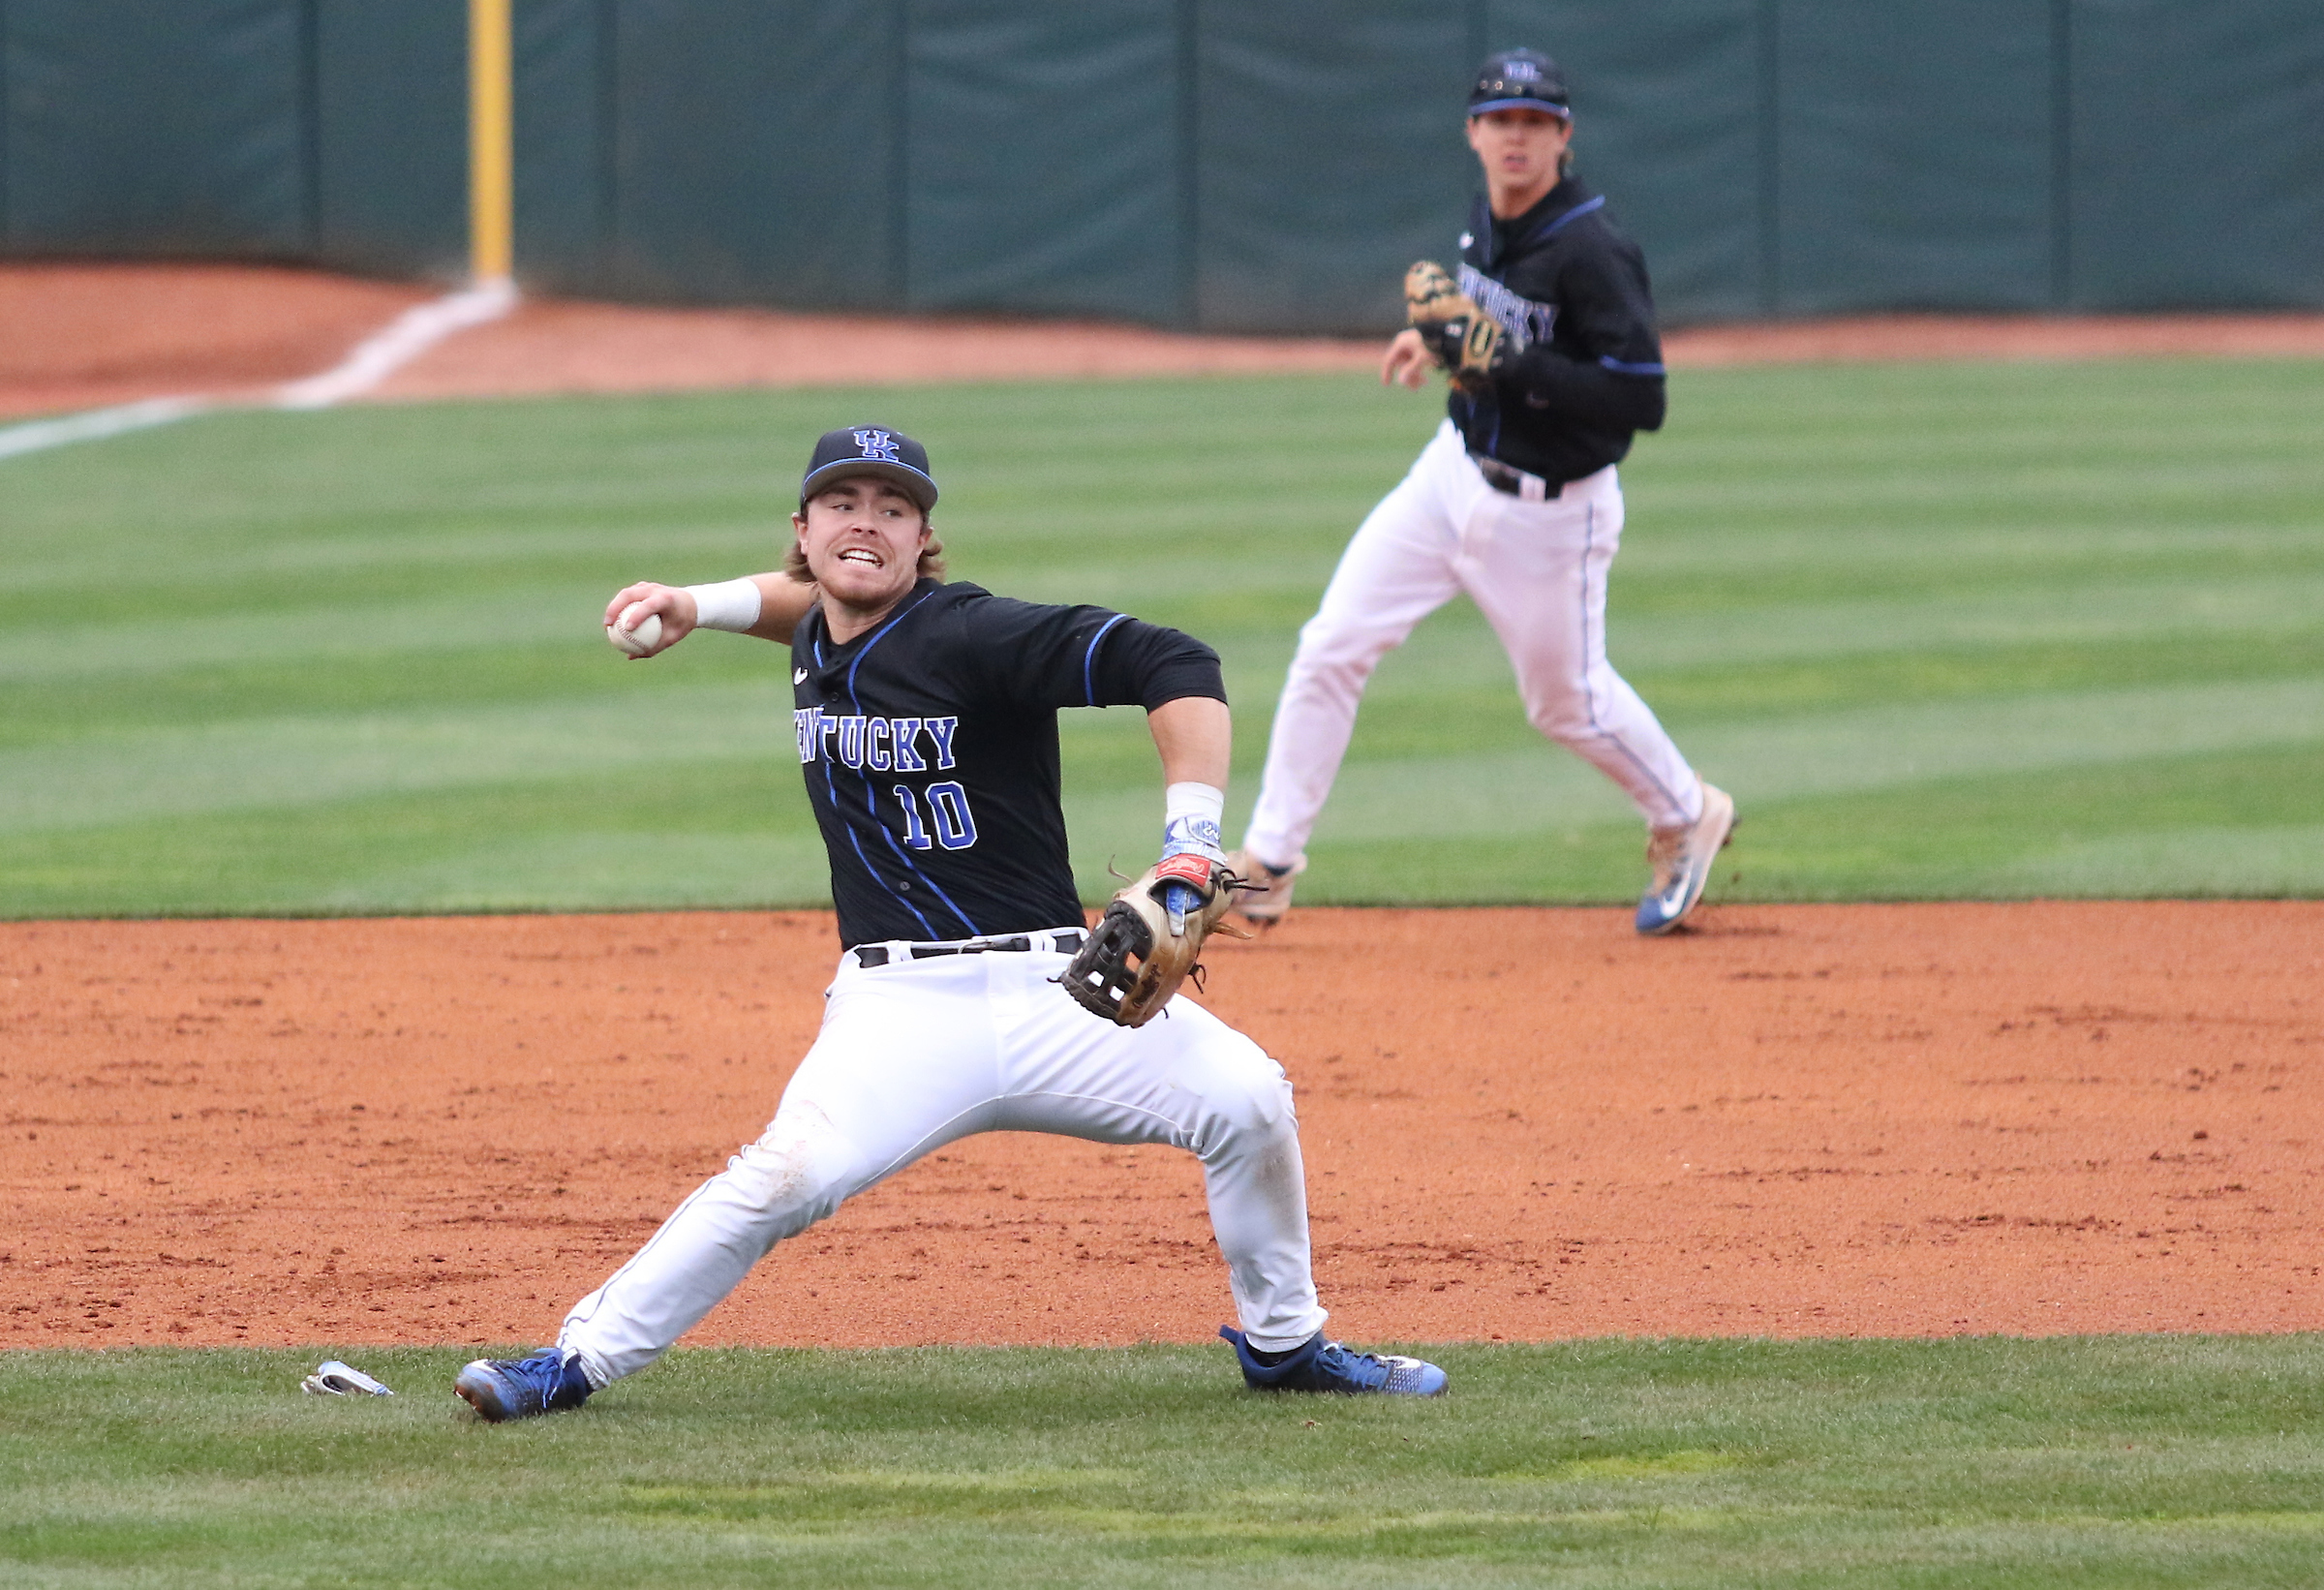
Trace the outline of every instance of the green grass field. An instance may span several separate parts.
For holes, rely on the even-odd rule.
[[[315,1354],[144,1351],[0,1354],[0,1580],[31,1590],[120,1585],[222,1586],[1220,1586],[1956,1587],[2308,1587],[2324,1558],[2324,1337],[1797,1343],[1630,1341],[1443,1349],[1454,1394],[1429,1402],[1265,1397],[1240,1391],[1224,1350],[687,1352],[567,1416],[500,1428],[474,1422],[446,1391],[456,1353],[384,1349],[355,1360],[400,1391],[394,1401],[306,1398],[295,1388]]]
[[[825,898],[823,864],[790,754],[781,652],[713,634],[648,664],[623,663],[596,632],[603,597],[633,576],[694,582],[771,565],[808,440],[829,424],[877,415],[930,441],[946,494],[937,518],[959,575],[1026,597],[1097,600],[1193,630],[1222,650],[1242,724],[1233,815],[1246,810],[1283,665],[1344,540],[1430,430],[1432,401],[1339,376],[489,403],[233,415],[0,463],[0,551],[19,612],[0,643],[0,909],[9,916],[795,904]],[[1720,894],[1753,900],[2308,893],[2324,889],[2324,363],[2290,361],[1749,368],[1677,376],[1669,434],[1643,439],[1625,472],[1632,516],[1609,620],[1613,658],[1747,815]],[[1524,725],[1499,649],[1465,600],[1434,618],[1380,670],[1300,896],[1306,902],[1620,901],[1640,882],[1636,825],[1609,785]],[[1152,849],[1160,794],[1140,714],[1066,715],[1077,871],[1092,897]]]
[[[449,1398],[457,1351],[0,1353],[0,1583],[25,1587],[764,1585],[2311,1586],[2324,1557],[2324,1337],[1819,1343],[1624,1341],[1440,1348],[1456,1394],[1419,1406],[1243,1395],[1223,1350],[686,1353],[568,1418],[495,1430]],[[805,903],[824,899],[823,864],[789,755],[781,653],[716,634],[649,664],[623,664],[596,634],[602,598],[631,577],[697,581],[770,566],[807,440],[829,424],[877,416],[933,443],[956,573],[1026,597],[1102,601],[1201,633],[1224,653],[1242,725],[1236,812],[1246,809],[1282,667],[1342,543],[1431,428],[1429,401],[1334,378],[570,400],[230,415],[0,464],[0,554],[19,606],[0,649],[0,915],[361,912]],[[1632,521],[1612,597],[1613,657],[1748,815],[1722,895],[1754,900],[2324,892],[2324,455],[2313,443],[2324,364],[2290,362],[1747,369],[1677,377],[1673,427],[1626,467]],[[1638,884],[1636,827],[1607,786],[1525,728],[1499,651],[1465,601],[1433,619],[1377,678],[1300,898],[1316,902],[1620,901]],[[1158,780],[1138,714],[1067,715],[1076,868],[1092,898],[1154,843]],[[303,1398],[295,1382],[325,1352],[345,1354],[404,1391],[394,1402]]]

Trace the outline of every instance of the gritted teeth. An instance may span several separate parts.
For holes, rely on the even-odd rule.
[[[867,548],[855,547],[841,551],[838,556],[839,561],[856,561],[878,566],[881,561],[876,554]]]

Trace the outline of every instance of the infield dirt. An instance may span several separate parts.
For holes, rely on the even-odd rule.
[[[449,338],[393,374],[373,396],[401,401],[524,394],[1340,370],[1361,380],[1378,371],[1382,339],[1204,336],[1092,322],[887,318],[749,309],[670,308],[528,297],[506,318]],[[437,295],[435,287],[264,266],[21,261],[0,264],[0,419],[175,395],[258,402],[271,385],[322,372],[404,310]],[[2068,359],[2127,356],[2324,356],[2324,314],[2202,314],[2084,317],[1901,315],[1680,329],[1666,337],[1666,357],[1674,368],[1766,362],[1940,359]]]
[[[1356,1339],[1541,1339],[1598,1334],[1908,1335],[2324,1330],[2317,1154],[2324,1119],[2324,902],[1717,906],[1697,933],[1641,942],[1611,910],[1304,910],[1262,941],[1214,951],[1208,1002],[1283,1060],[1299,1090],[1320,1278],[1338,1331]],[[837,941],[821,912],[408,920],[55,922],[0,925],[0,1173],[10,1215],[0,1245],[0,1345],[546,1342],[564,1312],[763,1123],[814,1029]],[[689,1341],[810,1345],[1200,1341],[1232,1312],[1189,1156],[1011,1134],[965,1140],[910,1169],[775,1252]]]

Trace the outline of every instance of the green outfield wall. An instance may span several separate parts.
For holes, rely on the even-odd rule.
[[[2103,311],[2324,306],[2324,7],[2311,0],[1938,0],[1878,7],[1855,0],[1300,0],[1259,7],[1209,0],[1080,0],[1070,6],[899,0],[515,0],[516,230],[519,276],[542,289],[633,299],[911,311],[1095,316],[1213,330],[1373,331],[1395,321],[1402,266],[1451,250],[1474,182],[1457,114],[1469,70],[1485,50],[1526,43],[1558,55],[1573,78],[1580,164],[1646,246],[1666,316],[1676,322],[1885,309]],[[458,0],[0,0],[0,250],[10,255],[276,259],[396,274],[456,275],[465,264],[466,18]]]

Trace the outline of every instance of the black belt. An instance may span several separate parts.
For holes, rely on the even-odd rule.
[[[915,960],[994,952],[1000,953],[1028,952],[1036,947],[1028,935],[1018,935],[994,939],[975,939],[954,942],[917,943],[908,946],[909,958]],[[872,968],[888,964],[893,957],[889,945],[858,946],[852,951],[862,968]],[[1082,933],[1069,931],[1050,934],[1051,948],[1057,953],[1071,954],[1079,950],[1085,937]]]
[[[1551,482],[1544,477],[1521,471],[1499,460],[1472,452],[1471,457],[1489,486],[1497,491],[1530,501],[1553,501],[1561,495],[1564,482]]]

